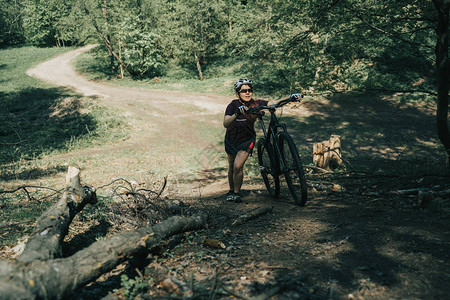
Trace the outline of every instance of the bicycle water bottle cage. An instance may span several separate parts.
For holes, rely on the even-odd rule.
[[[265,114],[265,111],[262,111],[262,110],[258,112],[257,115],[258,118],[262,118]]]

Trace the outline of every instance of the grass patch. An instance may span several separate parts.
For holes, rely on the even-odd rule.
[[[45,198],[47,193],[40,189],[36,190],[29,188],[27,190],[28,194],[23,190],[14,194],[14,198],[4,195],[0,195],[0,204],[2,208],[2,220],[0,224],[1,228],[0,233],[1,239],[0,248],[14,244],[20,237],[31,232],[35,220],[52,204],[53,200],[52,198]],[[37,200],[39,199],[45,199],[43,200]]]
[[[9,170],[5,173],[4,168],[12,163],[40,158],[44,155],[62,153],[101,144],[111,140],[123,138],[127,135],[123,120],[117,111],[107,110],[92,99],[80,96],[67,89],[47,86],[36,79],[26,75],[26,70],[37,63],[69,50],[60,48],[45,49],[28,47],[1,50],[0,65],[3,74],[2,85],[0,85],[0,98],[2,109],[0,113],[0,142],[2,146],[0,152],[1,169],[0,178],[9,179]]]
[[[46,48],[26,47],[14,48],[4,49],[0,50],[0,69],[2,73],[1,79],[0,92],[3,93],[16,93],[21,91],[27,87],[36,87],[34,88],[42,87],[43,83],[34,78],[27,76],[26,72],[29,68],[34,66],[41,62],[63,53],[72,49],[73,48]]]

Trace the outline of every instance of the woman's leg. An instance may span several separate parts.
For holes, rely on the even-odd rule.
[[[237,155],[232,155],[228,154],[228,175],[229,191],[234,191],[234,163],[236,156]]]
[[[239,193],[242,185],[243,181],[244,174],[243,169],[244,164],[249,156],[249,153],[245,151],[239,151],[235,157],[234,159],[233,170],[233,189],[235,193]],[[231,189],[231,184],[230,187]]]

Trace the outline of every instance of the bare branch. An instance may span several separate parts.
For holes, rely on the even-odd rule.
[[[382,88],[372,88],[368,89],[365,90],[369,91],[377,91],[382,92],[397,93],[401,93],[410,94],[419,93],[428,94],[432,96],[437,96],[437,93],[427,90],[394,90]]]
[[[6,142],[0,143],[0,145],[16,145],[26,142],[31,137],[25,138],[27,139],[22,139],[18,132],[13,128],[11,128],[17,136],[19,139],[19,141],[18,142],[10,143]]]
[[[14,193],[22,189],[31,188],[41,189],[45,189],[53,191],[56,193],[61,193],[63,190],[64,189],[58,190],[52,188],[40,186],[30,186],[24,185],[26,186],[22,186],[15,188],[17,189],[11,190],[0,190],[0,194]]]

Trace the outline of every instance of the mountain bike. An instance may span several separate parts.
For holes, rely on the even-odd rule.
[[[246,112],[256,114],[261,126],[264,136],[258,139],[257,146],[257,155],[261,174],[266,187],[270,195],[275,198],[278,198],[280,194],[280,181],[279,176],[283,174],[291,194],[296,204],[303,206],[307,200],[307,185],[300,157],[296,146],[292,138],[288,132],[285,124],[280,123],[275,113],[277,109],[291,102],[301,102],[295,96],[304,97],[299,94],[294,94],[290,98],[279,101],[274,105],[253,107]],[[266,109],[270,114],[270,121],[267,130],[263,118]]]

